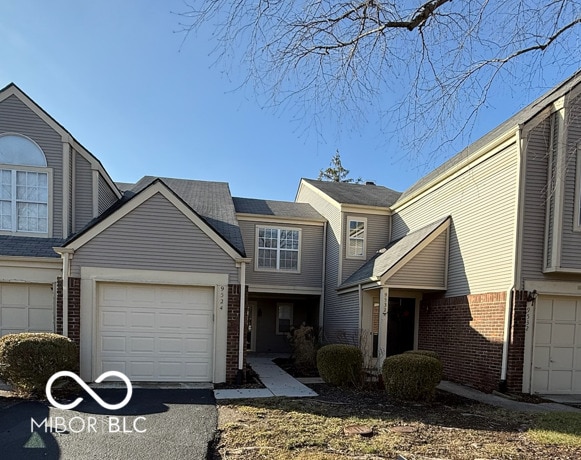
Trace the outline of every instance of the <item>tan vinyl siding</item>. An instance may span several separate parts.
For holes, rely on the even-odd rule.
[[[74,231],[80,231],[93,217],[93,184],[91,164],[79,154],[75,151],[74,191],[75,190],[74,202],[75,210],[74,214],[75,216]]]
[[[566,268],[581,269],[581,231],[574,231],[576,182],[577,158],[577,145],[581,140],[581,98],[578,97],[571,102],[570,108],[567,112],[566,124],[567,132],[567,148],[565,149],[566,161],[565,182],[563,216],[563,225],[561,259],[561,267]]]
[[[211,273],[226,273],[230,275],[229,283],[238,283],[236,264],[222,249],[169,202],[165,197],[156,194],[77,250],[72,258],[72,276],[79,276],[81,266],[154,270],[185,271]]]
[[[52,212],[53,216],[52,229],[54,237],[61,237],[63,229],[62,214],[63,180],[63,167],[62,163],[63,153],[63,146],[61,136],[47,124],[14,95],[12,95],[0,103],[0,133],[17,133],[27,136],[38,144],[46,156],[48,168],[52,169],[52,200]]]
[[[449,267],[447,296],[452,296],[499,291],[505,289],[512,283],[513,274],[515,216],[515,205],[517,186],[517,151],[515,143],[466,171],[452,180],[435,187],[410,205],[394,210],[397,214],[393,216],[393,241],[434,221],[447,215],[452,215],[449,255]]]
[[[331,203],[307,186],[303,186],[300,193],[297,197],[297,202],[309,203],[318,212],[327,219],[326,264],[325,291],[325,298],[324,333],[328,340],[332,340],[333,333],[339,330],[353,330],[357,328],[357,323],[353,324],[352,317],[358,318],[358,310],[355,312],[349,311],[345,313],[343,307],[339,308],[339,300],[337,292],[339,271],[339,263],[341,228],[341,214],[339,208]]]
[[[522,186],[525,187],[524,200],[524,210],[522,230],[521,255],[522,279],[537,279],[543,277],[545,234],[548,171],[549,163],[550,133],[550,120],[546,119],[528,133],[524,141],[524,148],[526,156],[526,170],[525,179]]]
[[[343,235],[344,241],[343,248],[342,281],[344,281],[359,268],[380,249],[387,246],[390,232],[390,216],[386,215],[363,214],[348,212],[343,212]],[[367,221],[366,234],[366,254],[364,258],[359,259],[351,258],[347,258],[348,238],[348,221],[351,217],[356,218],[362,218]]]
[[[107,209],[114,203],[117,201],[117,197],[115,193],[111,188],[107,182],[99,172],[98,187],[98,210],[99,214],[103,213]]]
[[[386,284],[388,285],[409,287],[413,288],[418,287],[443,287],[445,283],[446,253],[447,246],[446,241],[447,230],[445,231],[433,241],[418,254],[408,263],[387,280]]]
[[[252,263],[248,266],[246,275],[248,284],[265,285],[272,285],[320,288],[322,284],[322,274],[323,226],[284,224],[260,221],[239,221],[245,249],[248,257],[252,258]],[[273,228],[288,228],[301,230],[300,258],[300,273],[295,273],[288,271],[281,272],[256,270],[256,226],[261,226]]]

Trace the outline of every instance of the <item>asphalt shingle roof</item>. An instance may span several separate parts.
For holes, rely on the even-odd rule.
[[[508,131],[532,119],[539,113],[549,105],[564,95],[581,82],[581,69],[566,80],[549,91],[504,122],[445,162],[404,191],[398,201],[404,199],[448,170],[461,163],[485,146]]]
[[[321,221],[325,219],[309,204],[301,203],[280,201],[234,197],[233,198],[234,205],[237,213],[253,214],[258,215],[272,216],[286,218],[284,217],[307,219]]]
[[[342,284],[340,288],[362,283],[368,281],[375,280],[383,275],[409,253],[434,231],[451,217],[447,216],[421,228],[391,243],[383,249],[379,251],[348,278]]]
[[[141,179],[131,188],[131,192],[138,193],[156,180],[160,180],[167,186],[199,215],[219,234],[234,248],[242,255],[245,255],[243,241],[229,187],[227,183],[168,178],[150,176],[146,176]]]
[[[53,249],[53,247],[61,247],[64,241],[65,240],[57,238],[41,238],[33,237],[11,236],[4,235],[0,237],[0,255],[9,256],[34,257],[42,257],[59,258],[60,256]]]
[[[388,207],[397,201],[401,193],[383,186],[323,181],[303,178],[302,180],[318,189],[339,203],[344,204],[362,205],[380,207]]]

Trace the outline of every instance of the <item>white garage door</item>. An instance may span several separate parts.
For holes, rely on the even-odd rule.
[[[50,285],[40,284],[0,283],[0,336],[10,333],[29,332],[54,332],[54,325],[53,292]]]
[[[548,394],[560,394],[581,393],[581,297],[557,297],[539,296],[536,302],[536,317],[533,371],[533,391]]]
[[[98,293],[99,337],[99,374],[109,370],[123,371],[132,381],[191,381],[207,382],[212,381],[214,288],[108,283],[99,285]]]

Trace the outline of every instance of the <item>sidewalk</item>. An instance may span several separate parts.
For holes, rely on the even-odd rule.
[[[442,381],[437,388],[441,390],[461,396],[470,399],[494,406],[510,410],[524,412],[572,412],[581,413],[581,409],[557,403],[556,402],[535,404],[511,400],[494,394],[483,393],[472,388],[446,381]]]
[[[273,357],[259,356],[249,356],[246,361],[258,375],[266,388],[252,389],[236,389],[214,390],[214,395],[217,400],[248,398],[261,398],[278,396],[291,397],[314,397],[319,395],[315,392],[300,382],[284,371],[272,361]]]

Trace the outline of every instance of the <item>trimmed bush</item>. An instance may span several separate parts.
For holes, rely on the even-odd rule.
[[[358,384],[361,380],[363,361],[363,356],[361,350],[355,346],[342,344],[332,344],[321,347],[317,354],[317,366],[320,376],[326,383],[337,386],[353,385]]]
[[[403,353],[407,354],[411,354],[422,355],[432,357],[436,359],[441,360],[439,355],[437,352],[429,350],[409,350]]]
[[[30,396],[44,394],[46,383],[51,376],[58,371],[67,370],[75,372],[78,370],[79,358],[78,346],[68,338],[57,334],[49,333],[19,333],[6,335],[0,338],[0,379],[11,385],[13,390],[21,394]]]
[[[442,377],[443,367],[440,360],[424,354],[414,353],[406,353],[385,358],[382,369],[382,376],[387,393],[399,399],[416,401],[421,400],[427,401],[432,400],[435,394],[435,390]]]

